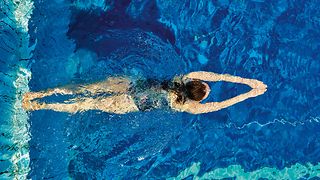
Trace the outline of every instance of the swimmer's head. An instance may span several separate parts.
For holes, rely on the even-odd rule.
[[[196,101],[201,101],[208,97],[209,93],[210,93],[210,89],[208,84],[199,80],[194,80],[187,82],[185,85],[186,95],[188,99]]]

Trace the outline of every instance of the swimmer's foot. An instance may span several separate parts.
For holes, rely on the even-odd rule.
[[[22,104],[23,109],[29,111],[27,110],[31,110],[31,100],[33,99],[32,94],[33,93],[28,92],[23,95]]]
[[[31,101],[30,99],[24,98],[22,102],[22,106],[24,110],[29,111],[33,111],[38,110],[44,108],[42,107],[44,106],[36,101]]]

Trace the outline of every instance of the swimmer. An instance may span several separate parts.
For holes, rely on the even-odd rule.
[[[45,91],[35,92],[29,92],[23,95],[23,108],[28,111],[41,110],[51,110],[61,112],[74,113],[92,110],[98,110],[110,113],[123,114],[131,112],[148,111],[155,109],[165,109],[194,114],[199,114],[217,111],[223,109],[250,98],[264,94],[268,88],[263,82],[253,79],[242,78],[237,76],[233,76],[228,74],[220,74],[209,72],[200,71],[192,72],[183,76],[176,76],[170,81],[161,81],[150,79],[138,79],[134,80],[128,77],[111,77],[103,81],[85,85],[77,85],[51,89]],[[200,103],[207,98],[210,92],[210,86],[204,81],[212,81],[210,82],[223,81],[244,84],[253,88],[248,92],[220,102],[214,102]],[[44,97],[54,95],[54,94],[69,95],[77,95],[82,94],[82,96],[65,101],[61,103],[45,103],[37,101]]]

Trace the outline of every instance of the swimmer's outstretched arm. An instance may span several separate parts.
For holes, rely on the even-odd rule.
[[[255,79],[249,79],[236,76],[234,76],[227,74],[220,74],[209,72],[202,71],[198,71],[196,72],[192,72],[184,76],[184,78],[197,79],[205,81],[224,81],[228,82],[245,84],[249,86],[254,89],[265,89],[268,87],[264,83]]]
[[[187,105],[187,108],[185,108],[185,112],[186,111],[193,114],[199,114],[212,112],[220,110],[228,107],[245,100],[249,98],[255,97],[263,94],[268,89],[252,89],[252,90],[246,93],[241,94],[237,96],[226,100],[221,102],[209,102],[204,104],[198,103],[194,103]]]
[[[183,110],[193,114],[198,114],[211,112],[220,110],[224,108],[228,107],[245,100],[249,98],[255,97],[264,94],[267,90],[267,85],[260,81],[253,79],[242,78],[240,77],[234,76],[227,74],[219,74],[208,72],[200,71],[198,72],[194,72],[187,74],[184,78],[198,79],[206,81],[225,81],[229,82],[245,84],[251,87],[253,89],[252,90],[246,93],[241,94],[237,96],[221,102],[211,102],[203,104],[199,103],[192,103],[186,104],[186,108]]]

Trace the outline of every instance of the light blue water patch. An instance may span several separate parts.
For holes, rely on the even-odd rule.
[[[66,72],[68,72],[68,76],[74,77],[75,75],[76,77],[76,73],[83,74],[83,73],[88,71],[96,62],[97,58],[97,55],[93,52],[89,51],[85,49],[80,49],[78,50],[68,58],[68,61],[66,65]]]
[[[208,61],[209,61],[207,57],[201,54],[198,54],[197,57],[198,61],[203,65],[208,63]]]
[[[214,6],[212,1],[210,1],[209,3],[208,1],[208,6],[207,6],[209,14],[213,14],[213,13],[216,9],[216,7]]]
[[[72,3],[73,6],[82,10],[88,10],[93,9],[93,10],[97,9],[101,10],[106,11],[110,9],[111,9],[112,4],[107,0],[108,1],[104,0],[74,0]],[[63,3],[65,1],[61,0],[56,1],[59,2],[59,1]]]
[[[257,52],[258,51],[252,50],[249,52],[249,57],[251,58],[255,58],[257,60],[257,64],[260,65],[263,63],[262,60],[262,55]]]
[[[201,41],[199,45],[201,49],[203,49],[207,48],[208,44],[208,42],[204,40],[202,41]]]
[[[132,1],[128,7],[127,7],[126,11],[132,18],[136,19],[140,17],[140,18],[144,18],[142,17],[141,16],[143,12],[143,10],[148,2],[146,1]]]

